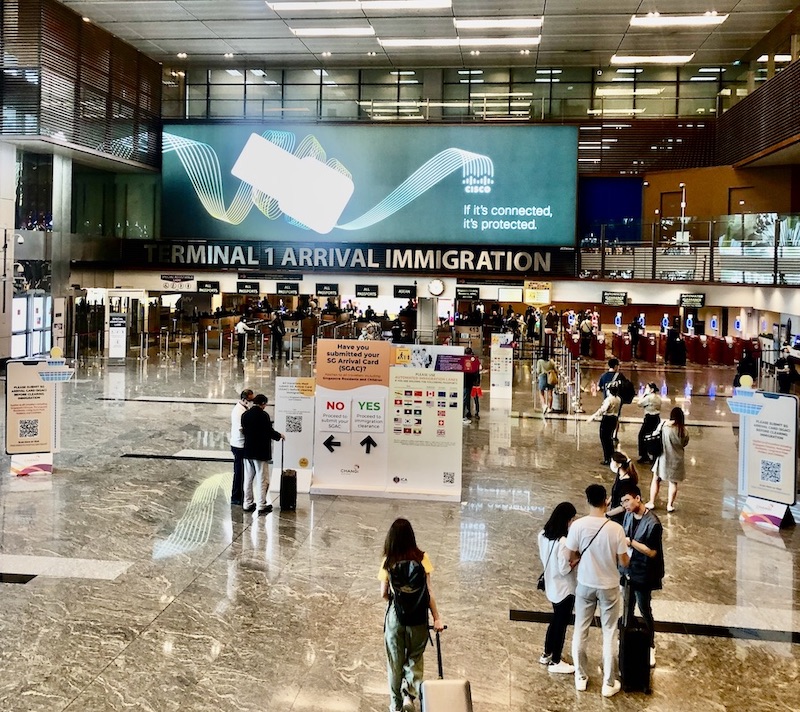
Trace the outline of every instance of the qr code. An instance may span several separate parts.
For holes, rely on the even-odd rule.
[[[779,462],[765,460],[761,460],[760,467],[760,480],[767,483],[778,484],[781,482],[782,477],[781,470],[783,465]]]
[[[302,416],[298,415],[287,415],[286,420],[286,432],[295,433],[302,433]]]
[[[39,419],[21,419],[19,422],[19,438],[35,438],[39,436]]]
[[[454,484],[455,480],[455,472],[443,472],[443,484]]]

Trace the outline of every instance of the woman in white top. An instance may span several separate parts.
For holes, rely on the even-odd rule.
[[[638,399],[637,405],[644,409],[644,419],[638,435],[638,446],[639,456],[638,463],[643,464],[650,463],[651,459],[646,449],[644,440],[645,436],[655,431],[660,422],[660,413],[662,401],[657,384],[652,382],[647,385],[645,394]]]
[[[570,502],[563,502],[557,505],[538,537],[539,556],[544,567],[545,593],[553,608],[553,616],[546,633],[543,653],[538,662],[548,666],[548,672],[570,674],[574,673],[574,666],[563,661],[561,657],[566,634],[575,601],[576,575],[569,562],[565,543],[569,527],[576,517],[576,509]]]

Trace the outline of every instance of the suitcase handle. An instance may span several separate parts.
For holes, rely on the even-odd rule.
[[[440,631],[435,631],[435,636],[437,653],[438,675],[438,679],[443,679],[443,668],[440,635]],[[429,631],[434,629],[433,626],[428,626]],[[443,630],[447,630],[447,625],[443,626]]]

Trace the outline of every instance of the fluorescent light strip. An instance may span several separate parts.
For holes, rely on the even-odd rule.
[[[331,11],[386,10],[424,10],[447,9],[452,8],[452,0],[318,0],[320,1],[296,2],[266,2],[267,6],[276,12]]]
[[[708,12],[701,15],[661,15],[658,13],[649,13],[644,16],[639,16],[635,15],[631,17],[630,26],[634,27],[657,28],[680,27],[695,27],[716,26],[721,24],[728,18],[729,14],[721,15],[715,12]]]
[[[636,78],[632,77],[624,76],[622,77],[613,77],[611,81],[614,82],[634,82]]]
[[[458,70],[458,74],[461,75],[479,75],[483,74],[483,70]]]
[[[390,75],[397,76],[411,76],[415,75],[415,71],[411,70],[404,70],[402,71],[393,71],[389,72]]]
[[[239,70],[235,69],[227,69],[226,72],[227,73],[232,76],[242,76],[242,74]]]
[[[651,64],[656,64],[675,65],[687,63],[693,59],[694,53],[687,55],[652,55],[630,56],[623,56],[613,55],[610,62],[613,65],[628,65]]]
[[[533,29],[540,28],[543,23],[542,18],[518,18],[496,19],[462,19],[454,18],[453,21],[455,27],[459,29]]]
[[[325,28],[321,27],[301,28],[289,28],[292,33],[298,37],[361,37],[374,36],[375,32],[374,28],[370,26],[368,27],[355,27]]]
[[[722,73],[726,71],[726,69],[724,68],[700,68],[697,72],[704,73]]]
[[[664,92],[664,88],[645,88],[633,89],[613,87],[597,87],[595,95],[599,97],[619,97],[642,96],[655,96]]]
[[[696,82],[714,82],[718,81],[718,78],[714,76],[692,76],[689,81]]]
[[[491,92],[487,93],[473,93],[472,98],[494,98],[517,97],[528,97],[533,96],[533,92]]]
[[[541,36],[533,37],[482,38],[434,38],[428,39],[424,38],[378,39],[379,44],[383,47],[404,48],[418,48],[422,47],[431,48],[481,47],[524,46],[534,46],[540,44]]]
[[[482,79],[462,79],[461,78],[460,83],[465,84],[477,84],[484,83],[484,79],[480,78]]]
[[[537,69],[535,74],[546,74],[550,75],[555,74],[561,74],[563,70],[559,69]]]
[[[313,69],[315,70],[311,70],[318,76],[328,76],[328,72],[326,70],[322,69]]]
[[[791,62],[792,60],[791,55],[787,54],[777,54],[773,56],[775,62]],[[757,60],[759,62],[768,62],[768,56],[769,55],[765,54],[760,56]]]
[[[617,114],[635,114],[642,113],[646,110],[644,108],[630,109],[618,109],[607,108],[603,109],[591,109],[587,110],[587,114],[594,115]]]
[[[640,73],[644,70],[640,68],[621,68],[616,70],[616,73],[632,73],[636,74]]]
[[[557,78],[535,78],[535,83],[559,83],[561,79]]]

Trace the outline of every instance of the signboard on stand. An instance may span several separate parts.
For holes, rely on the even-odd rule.
[[[125,359],[127,355],[127,318],[125,314],[111,314],[109,317],[109,338],[108,359]]]
[[[460,501],[462,470],[462,406],[463,375],[457,372],[436,372],[422,368],[392,368],[389,387],[391,428],[387,491],[388,496],[429,496],[438,500]]]
[[[491,362],[490,381],[491,406],[493,407],[499,403],[510,403],[512,398],[513,384],[513,348],[511,344],[512,334],[493,334],[490,353]]]
[[[309,491],[311,480],[315,421],[314,423],[315,403],[315,382],[314,378],[277,377],[275,384],[274,428],[285,436],[282,458],[277,451],[278,445],[275,445],[276,452],[273,458],[274,465],[270,480],[270,491],[277,492],[280,488],[281,468],[291,468],[297,471],[297,491],[305,494]]]
[[[735,388],[733,397],[727,401],[732,412],[740,416],[739,454],[739,494],[747,496],[747,501],[740,516],[741,521],[772,529],[778,529],[793,522],[789,508],[796,501],[797,483],[797,464],[798,404],[797,397],[792,395],[761,392],[746,388]]]

